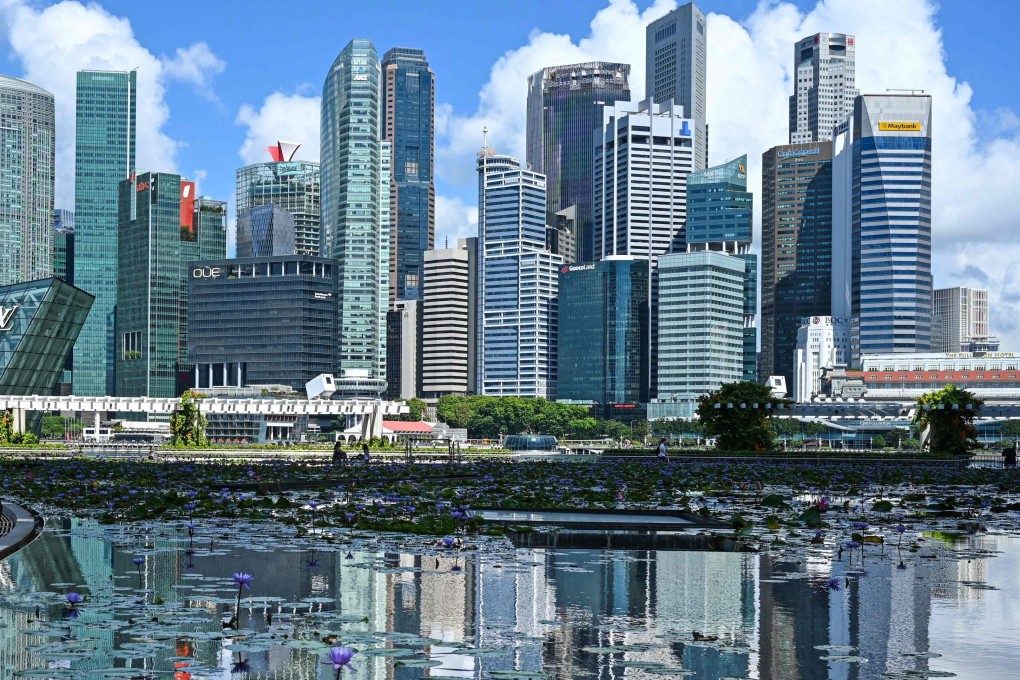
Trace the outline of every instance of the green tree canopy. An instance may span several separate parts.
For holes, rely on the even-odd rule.
[[[772,396],[771,388],[753,381],[742,381],[723,385],[717,390],[699,398],[697,412],[706,436],[716,438],[716,449],[728,451],[767,451],[773,449],[775,432],[772,425],[772,410],[785,401]]]
[[[931,451],[956,455],[965,454],[977,445],[977,431],[972,423],[984,402],[968,391],[952,385],[947,385],[940,389],[927,393],[918,398],[914,421],[920,431],[930,428],[927,442]]]
[[[196,402],[203,395],[190,389],[181,395],[181,402],[171,415],[170,420],[171,446],[192,446],[203,447],[209,445],[206,436],[207,419],[201,414]]]

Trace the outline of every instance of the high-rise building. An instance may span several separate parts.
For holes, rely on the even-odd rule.
[[[300,255],[204,260],[190,263],[189,270],[188,358],[193,367],[193,383],[198,389],[260,385],[285,385],[300,391],[308,381],[321,374],[331,374],[335,370],[337,350],[336,337],[336,263],[331,259]]]
[[[777,146],[762,154],[762,218],[761,353],[759,363],[759,379],[764,380],[771,376],[784,376],[789,386],[794,377],[794,356],[799,328],[804,317],[828,317],[831,311],[832,247],[832,142],[822,141],[817,143]]]
[[[527,121],[527,164],[531,170],[544,174],[547,182],[547,219],[550,225],[556,223],[555,215],[562,210],[575,205],[579,261],[596,260],[592,197],[593,143],[603,125],[603,110],[617,102],[630,100],[629,65],[609,62],[589,62],[545,68],[531,75],[528,80]]]
[[[414,398],[418,396],[420,380],[419,361],[420,315],[419,300],[403,300],[394,303],[393,308],[387,312],[387,380],[388,384],[385,397],[393,400]]]
[[[35,84],[0,74],[0,245],[0,286],[50,277],[52,273],[52,237],[51,218],[54,207],[55,149],[55,119],[53,95]]]
[[[238,213],[236,225],[236,256],[240,258],[296,255],[295,220],[292,214],[272,202]]]
[[[694,138],[694,169],[705,169],[708,165],[708,130],[706,113],[707,31],[706,18],[695,3],[691,2],[675,9],[646,26],[646,81],[645,96],[664,103],[673,102],[683,107],[684,113],[693,120]]]
[[[681,107],[649,100],[641,102],[620,102],[603,110],[604,121],[594,143],[594,260],[614,255],[627,255],[651,260],[669,251],[687,217],[687,178],[694,167],[692,121],[685,118]]]
[[[949,353],[968,352],[975,343],[986,343],[990,340],[989,319],[989,292],[985,290],[963,287],[954,287],[934,290],[934,297],[932,327],[932,351]]]
[[[743,260],[745,269],[743,300],[744,327],[743,336],[742,380],[757,380],[757,337],[758,269],[757,255],[750,252],[752,240],[753,195],[747,190],[746,155],[717,166],[692,173],[687,180],[687,219],[685,236],[687,252],[718,251]]]
[[[835,33],[819,33],[798,41],[794,46],[794,93],[789,100],[789,144],[801,144],[832,140],[833,128],[846,120],[852,113],[855,98],[860,94],[855,85],[855,36]]]
[[[549,251],[562,257],[565,262],[572,262],[578,260],[577,241],[577,206],[573,205],[555,213],[553,223],[547,225],[546,247]]]
[[[73,283],[74,265],[74,211],[62,209],[55,209],[53,213],[53,275],[64,280],[69,283]]]
[[[559,281],[558,373],[557,399],[598,402],[601,413],[609,417],[625,415],[648,402],[650,347],[649,323],[650,265],[648,260],[625,256],[612,256],[596,263],[564,265],[560,268]]]
[[[792,365],[792,397],[795,402],[808,402],[812,397],[822,393],[821,381],[823,369],[838,365],[847,366],[851,358],[850,333],[850,319],[819,315],[802,319],[798,330]]]
[[[392,145],[392,170],[390,184],[389,301],[420,299],[423,271],[423,253],[434,247],[435,213],[434,164],[434,76],[421,49],[397,47],[385,52],[382,64],[383,89],[385,105],[382,138]]]
[[[855,101],[853,116],[847,125],[840,126],[834,142],[833,179],[833,251],[832,316],[854,318],[854,350],[867,354],[929,351],[931,344],[932,284],[931,261],[931,96],[922,94],[860,95]]]
[[[478,288],[477,269],[478,238],[472,238],[458,240],[457,247],[427,251],[424,256],[424,283],[421,322],[421,395],[426,398],[437,398],[445,394],[468,394],[476,391],[476,347],[477,292]]]
[[[118,275],[118,185],[135,170],[137,72],[81,71],[77,73],[75,149],[75,277],[77,286],[96,297],[74,349],[74,394],[82,396],[114,395],[114,378],[118,344],[115,337],[114,314],[117,301]]]
[[[546,250],[545,176],[524,168],[519,160],[505,155],[496,155],[492,149],[484,147],[478,155],[479,190],[478,263],[479,268],[478,389],[484,395],[554,398],[556,377],[557,273],[563,258]]]
[[[389,202],[391,151],[389,142],[380,142],[381,71],[377,53],[371,41],[355,38],[340,52],[324,82],[321,110],[322,252],[337,259],[339,372],[364,371],[371,380],[385,380],[386,315],[389,292]]]
[[[295,143],[278,142],[268,148],[273,161],[253,164],[236,170],[236,205],[238,224],[248,210],[271,203],[276,205],[294,217],[294,253],[317,256],[320,252],[320,164],[315,162],[291,160],[300,145]]]
[[[175,174],[147,172],[121,181],[119,188],[119,255],[116,327],[118,346],[116,369],[116,396],[174,397],[180,393],[190,378],[190,367],[187,363],[187,281],[197,260],[224,257],[226,203],[194,197],[195,185]]]

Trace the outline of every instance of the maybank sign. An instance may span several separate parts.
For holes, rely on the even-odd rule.
[[[820,150],[819,146],[814,148],[806,149],[798,149],[782,150],[777,152],[777,156],[780,160],[784,160],[792,158],[807,156],[820,155]]]
[[[921,132],[921,122],[915,122],[883,121],[879,121],[879,131],[896,132]]]
[[[576,265],[564,265],[559,271],[563,274],[581,271],[589,271],[595,269],[595,265],[593,262],[592,264]]]

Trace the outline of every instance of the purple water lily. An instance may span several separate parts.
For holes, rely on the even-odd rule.
[[[84,596],[79,593],[75,592],[70,592],[65,595],[65,598],[69,606],[72,608],[84,602]]]
[[[346,667],[352,670],[357,671],[351,664],[355,651],[347,647],[334,647],[329,650],[328,655],[330,660],[321,662],[326,665],[331,665],[336,674],[336,679],[340,678],[341,670]]]
[[[442,543],[445,548],[453,548],[456,544],[456,539],[450,536],[442,538]]]
[[[235,584],[239,585],[239,592],[241,587],[250,590],[250,584],[254,581],[254,576],[250,574],[242,572],[235,572],[232,577]]]
[[[832,591],[838,591],[842,588],[840,587],[841,580],[837,577],[832,577],[828,579],[828,589]]]
[[[145,557],[137,556],[132,559],[132,561],[136,566],[139,584],[139,589],[142,589],[143,585],[142,578],[142,566],[145,562]]]

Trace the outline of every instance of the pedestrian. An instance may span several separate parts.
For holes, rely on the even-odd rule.
[[[338,438],[335,443],[333,448],[332,465],[336,466],[346,459],[346,455],[343,449],[342,440]]]
[[[668,453],[667,446],[665,438],[661,438],[658,447],[658,458],[664,462],[668,462]]]
[[[362,445],[363,458],[365,462],[370,462],[370,455],[369,446],[368,442],[363,442]]]

